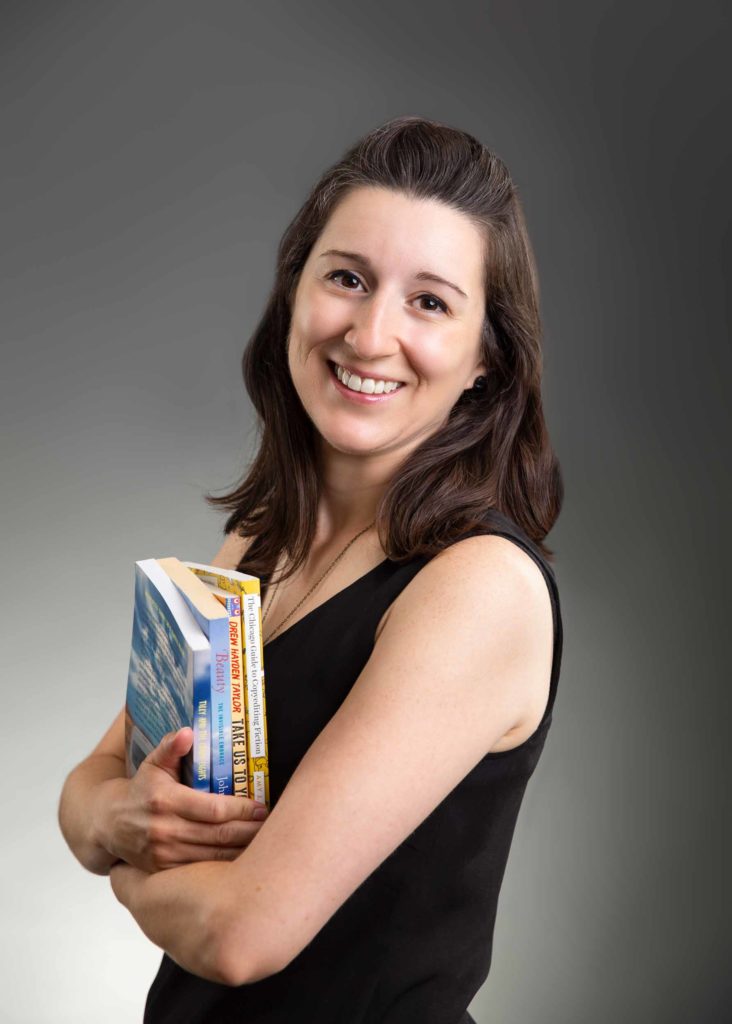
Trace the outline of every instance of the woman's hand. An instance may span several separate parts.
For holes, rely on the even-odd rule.
[[[167,734],[143,762],[131,779],[111,779],[99,787],[97,808],[98,840],[114,857],[143,871],[150,873],[198,861],[234,860],[256,835],[263,822],[252,817],[257,809],[267,814],[266,807],[251,799],[196,791],[180,782],[180,761],[190,749],[194,735],[189,727]]]
[[[172,871],[163,871],[151,874],[122,863],[115,864],[109,871],[110,883],[117,900],[127,908],[145,935],[162,949],[182,968],[207,980],[222,984],[242,984],[249,981],[249,965],[244,965],[244,957],[237,951],[235,935],[231,928],[233,894],[229,872],[234,868],[232,864],[207,862],[182,866]],[[236,915],[237,922],[241,920],[241,907]]]

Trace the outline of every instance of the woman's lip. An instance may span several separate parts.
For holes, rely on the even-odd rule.
[[[368,394],[354,391],[350,389],[339,380],[335,371],[335,362],[327,361],[331,372],[330,375],[337,390],[346,397],[355,402],[361,404],[372,404],[391,399],[406,387],[406,385],[395,389],[388,393],[374,394]]]
[[[327,360],[334,372],[339,365],[342,369],[347,370],[349,374],[356,374],[362,379],[365,377],[375,380],[377,382],[382,380],[386,383],[389,382],[401,384],[406,383],[392,378],[386,378],[379,376],[372,376],[368,374],[363,374],[359,371],[353,370],[343,364],[339,364],[333,360]]]

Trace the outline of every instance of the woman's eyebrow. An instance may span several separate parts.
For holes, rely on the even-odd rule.
[[[338,249],[328,249],[320,254],[319,258],[330,256],[337,256],[360,264],[370,269],[372,265],[370,260],[364,255],[357,252],[349,251]],[[468,295],[457,285],[450,281],[440,276],[428,271],[420,271],[413,276],[418,280],[428,280],[443,284],[453,289],[466,299],[468,299]]]

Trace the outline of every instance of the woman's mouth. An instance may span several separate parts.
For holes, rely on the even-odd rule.
[[[333,361],[327,360],[334,384],[339,393],[353,401],[363,404],[371,404],[389,399],[406,386],[403,382],[376,380],[369,378],[361,378],[357,375],[351,374]]]

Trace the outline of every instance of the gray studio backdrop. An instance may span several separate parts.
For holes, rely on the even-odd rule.
[[[507,161],[523,197],[540,269],[545,330],[545,403],[566,483],[566,506],[551,536],[564,611],[565,653],[554,723],[520,815],[499,908],[492,973],[470,1008],[479,1024],[719,1023],[730,996],[723,943],[723,758],[730,716],[727,623],[729,490],[723,445],[728,426],[729,141],[726,122],[728,29],[722,3],[513,3],[9,3],[0,11],[2,395],[3,736],[2,1017],[9,1024],[137,1022],[160,956],[114,899],[106,879],[85,873],[66,849],[54,819],[62,779],[91,748],[122,704],[127,669],[134,559],[171,553],[206,562],[218,548],[223,517],[206,509],[201,493],[230,486],[252,452],[252,411],[240,380],[239,357],[270,290],[277,240],[318,174],[362,133],[396,114],[418,113],[465,127]]]

